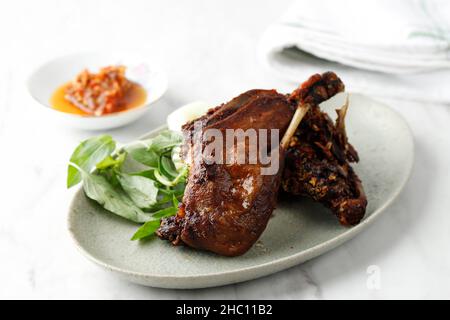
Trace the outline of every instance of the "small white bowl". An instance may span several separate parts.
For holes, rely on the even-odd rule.
[[[166,121],[167,125],[170,130],[175,131],[182,132],[182,126],[186,123],[203,115],[211,108],[211,104],[201,101],[195,101],[182,106],[169,114]]]
[[[163,95],[167,89],[168,83],[166,73],[159,67],[140,55],[132,53],[120,53],[97,52],[93,53],[81,53],[68,55],[56,58],[49,61],[37,68],[30,76],[27,82],[28,90],[30,94],[54,120],[63,125],[80,129],[93,130],[100,130],[119,127],[135,121],[141,117],[150,109],[149,106]],[[85,116],[67,113],[52,108],[50,104],[50,99],[57,88],[75,78],[77,74],[86,68],[93,72],[97,72],[100,68],[111,65],[123,65],[127,67],[126,75],[129,79],[138,83],[147,91],[147,101],[141,106],[120,112],[97,117],[93,116]]]

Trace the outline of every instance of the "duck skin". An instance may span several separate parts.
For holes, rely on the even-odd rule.
[[[342,82],[333,74],[327,73],[322,76],[316,75],[310,78],[307,87],[314,87],[315,96],[308,95],[308,91],[300,88],[291,95],[289,99],[301,103],[309,103],[311,107],[300,124],[291,140],[286,156],[285,168],[282,181],[282,187],[287,193],[309,197],[331,209],[342,225],[350,226],[358,224],[364,216],[367,205],[367,199],[361,182],[349,163],[360,161],[358,155],[354,148],[348,141],[345,128],[345,118],[348,106],[348,102],[337,112],[338,116],[334,124],[328,115],[320,110],[319,104],[331,97],[327,89],[328,83],[333,82],[335,87],[340,87],[340,91],[344,91],[344,85],[337,85]]]
[[[160,238],[168,240],[175,244],[181,244],[227,256],[236,256],[245,253],[257,240],[265,228],[275,206],[281,179],[281,167],[274,175],[261,175],[262,165],[259,160],[256,164],[226,164],[194,162],[194,122],[201,123],[204,130],[215,129],[223,132],[228,129],[255,129],[259,137],[259,129],[279,129],[281,136],[285,132],[296,109],[285,96],[273,90],[251,90],[235,98],[228,103],[211,110],[204,116],[187,124],[183,128],[185,140],[182,156],[190,166],[188,179],[182,203],[176,216],[163,220],[157,234]],[[284,163],[281,153],[280,165]],[[207,146],[202,142],[202,151]],[[271,148],[269,140],[267,147]]]

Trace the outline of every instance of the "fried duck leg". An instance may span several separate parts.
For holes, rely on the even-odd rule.
[[[285,96],[273,90],[252,90],[241,95],[226,104],[212,110],[203,117],[185,125],[183,129],[186,140],[182,155],[189,164],[190,170],[183,200],[177,215],[163,221],[157,233],[160,238],[170,240],[174,244],[183,244],[195,248],[210,251],[227,256],[236,256],[245,253],[257,240],[265,228],[275,206],[281,179],[282,167],[274,175],[261,175],[262,165],[259,161],[255,164],[227,164],[199,162],[194,161],[196,147],[193,143],[198,143],[194,136],[195,122],[203,124],[205,133],[209,128],[223,132],[230,129],[240,129],[244,131],[253,128],[259,137],[259,129],[279,129],[281,136],[285,132],[294,113],[294,108]],[[280,153],[279,165],[284,164],[284,153]],[[205,150],[207,142],[202,142],[201,149]],[[245,148],[247,153],[250,148]]]
[[[308,85],[299,88],[288,98],[299,103],[308,103],[311,107],[298,127],[290,143],[286,157],[285,168],[282,183],[283,190],[291,194],[309,197],[331,209],[342,225],[357,225],[364,216],[367,204],[367,200],[360,180],[349,163],[359,161],[358,154],[348,141],[345,129],[345,117],[348,106],[348,100],[342,109],[337,110],[338,117],[335,124],[325,113],[321,112],[318,104],[328,99],[336,93],[333,88],[339,88],[339,91],[344,91],[344,86],[340,79],[333,73],[326,73],[321,76],[316,74],[307,81]],[[315,94],[310,94],[311,90]]]
[[[228,103],[210,110],[206,115],[187,124],[183,128],[185,140],[182,156],[190,167],[188,181],[182,203],[177,216],[163,220],[157,234],[160,238],[168,240],[175,244],[184,244],[194,248],[211,251],[225,256],[238,256],[249,250],[263,232],[274,209],[280,184],[286,151],[281,144],[279,155],[279,169],[274,175],[261,175],[261,163],[253,164],[238,164],[228,165],[215,163],[207,164],[203,162],[197,163],[193,160],[194,123],[200,123],[205,129],[213,129],[221,131],[228,129],[256,129],[278,129],[281,137],[289,128],[288,141],[294,132],[289,124],[294,123],[294,129],[306,112],[305,108],[316,103],[317,88],[312,81],[302,85],[303,91],[293,93],[291,99],[272,90],[251,90],[237,97]],[[326,93],[333,95],[341,90],[341,81],[329,81]],[[301,99],[292,98],[299,94],[305,96]],[[293,113],[297,106],[301,111]]]

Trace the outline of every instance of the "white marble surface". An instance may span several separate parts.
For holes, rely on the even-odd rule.
[[[218,288],[190,291],[165,290],[138,286],[116,278],[93,265],[77,252],[66,231],[66,213],[73,192],[65,189],[66,160],[77,143],[93,133],[69,130],[51,123],[26,95],[25,78],[39,60],[68,52],[102,49],[118,49],[145,50],[164,64],[169,74],[170,86],[168,93],[146,116],[133,125],[108,132],[121,141],[132,139],[162,123],[169,112],[181,104],[200,99],[215,102],[224,101],[247,89],[257,87],[290,90],[292,86],[273,77],[261,68],[256,61],[255,46],[259,35],[268,24],[282,13],[290,1],[108,1],[42,1],[0,2],[0,168],[0,298],[105,298],[134,299],[279,298],[295,299],[364,298],[450,298],[450,179],[449,172],[450,150],[450,106],[385,100],[406,118],[414,133],[416,144],[416,162],[412,176],[402,195],[371,228],[353,240],[331,252],[304,264],[274,275],[250,282]],[[374,289],[367,285],[367,268],[375,264],[380,272],[380,289]]]

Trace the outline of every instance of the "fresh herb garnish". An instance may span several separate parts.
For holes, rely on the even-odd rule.
[[[82,181],[81,171],[71,164],[74,164],[83,170],[89,172],[95,168],[96,164],[108,157],[114,150],[116,148],[116,144],[112,137],[107,135],[103,135],[98,137],[92,138],[82,142],[74,151],[70,159],[70,163],[68,168],[67,187],[69,188],[77,184]]]
[[[136,175],[132,175],[123,173],[118,174],[118,179],[122,187],[138,207],[144,209],[149,208],[157,202],[158,188],[156,185],[155,181],[148,178]]]
[[[138,240],[146,238],[152,235],[159,228],[160,224],[160,219],[163,218],[175,215],[177,211],[177,207],[167,207],[169,208],[162,209],[154,213],[154,217],[152,220],[148,221],[141,226],[136,232],[131,239],[132,240]]]
[[[86,196],[95,201],[109,211],[126,219],[139,223],[144,223],[133,236],[131,240],[137,240],[149,237],[158,229],[162,218],[177,214],[179,200],[183,197],[188,167],[181,162],[179,156],[179,147],[182,142],[182,137],[178,133],[170,131],[164,131],[154,138],[136,141],[120,148],[116,148],[116,143],[110,136],[104,135],[83,141],[75,150],[70,159],[67,182],[69,188],[83,181],[83,188]],[[133,170],[133,162],[140,167]]]

